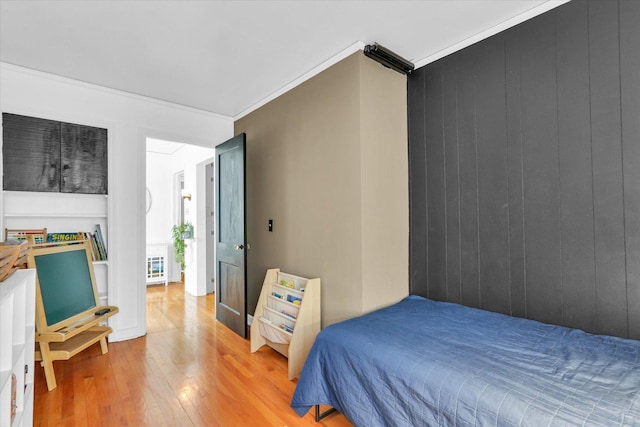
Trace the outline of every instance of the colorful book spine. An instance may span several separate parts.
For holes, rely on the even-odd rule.
[[[97,251],[97,247],[96,247],[94,238],[92,234],[88,232],[85,232],[84,235],[85,235],[85,239],[89,242],[91,248],[92,260],[95,261],[99,261],[99,255]]]
[[[54,242],[59,243],[76,241],[85,239],[84,233],[80,232],[65,232],[61,233],[48,233],[47,238],[47,242]]]
[[[101,254],[101,260],[107,260],[107,254],[106,245],[103,238],[100,225],[96,223],[96,227],[95,234],[98,247]]]

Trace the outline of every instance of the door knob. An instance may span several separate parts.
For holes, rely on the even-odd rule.
[[[245,248],[245,246],[241,244],[236,244],[234,247],[235,250],[241,250]]]

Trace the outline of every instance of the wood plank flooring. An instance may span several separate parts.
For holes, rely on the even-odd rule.
[[[251,355],[249,341],[241,338],[215,320],[214,296],[193,297],[185,293],[181,283],[173,283],[168,286],[152,286],[147,288],[147,335],[141,338],[109,344],[109,353],[101,355],[98,343],[68,361],[55,361],[54,365],[58,387],[48,393],[42,367],[35,365],[35,397],[34,426],[325,426],[352,426],[342,414],[334,414],[316,424],[313,416],[313,409],[301,419],[289,406],[296,382],[287,381],[287,359],[266,346]]]

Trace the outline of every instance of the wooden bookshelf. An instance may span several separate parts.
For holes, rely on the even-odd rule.
[[[291,381],[299,375],[316,336],[320,331],[321,325],[320,278],[309,279],[281,272],[277,269],[269,269],[264,280],[262,289],[251,327],[251,352],[255,352],[263,346],[267,345],[288,358],[288,377]]]
[[[18,270],[0,284],[0,426],[10,426],[14,427],[31,426],[33,422],[34,387],[34,355],[33,351],[35,336],[35,270]]]

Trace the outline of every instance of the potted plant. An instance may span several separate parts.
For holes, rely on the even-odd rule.
[[[173,245],[176,253],[176,260],[179,264],[182,272],[185,268],[185,247],[186,249],[185,239],[193,239],[193,226],[190,222],[186,222],[179,225],[174,225],[172,228]]]

